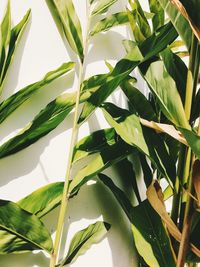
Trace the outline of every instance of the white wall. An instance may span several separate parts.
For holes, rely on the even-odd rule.
[[[102,219],[112,224],[112,228],[105,239],[100,243],[93,246],[86,254],[81,256],[71,267],[94,267],[127,267],[136,266],[134,259],[133,240],[128,227],[129,223],[113,197],[100,183],[94,183],[83,187],[77,197],[71,200],[66,218],[65,233],[66,238],[70,239],[76,231],[85,227],[98,219]],[[71,55],[62,41],[45,2],[37,0],[11,0],[12,20],[15,25],[25,13],[28,8],[32,8],[32,16],[31,21],[22,38],[12,65],[5,83],[3,95],[1,100],[6,98],[26,85],[38,80],[48,71],[56,68],[64,62],[74,59],[74,55]],[[72,116],[70,116],[52,132],[28,148],[14,155],[0,160],[0,198],[16,201],[42,186],[51,182],[64,180],[70,136],[70,129],[72,125]],[[75,76],[74,72],[57,80],[35,95],[6,120],[0,127],[0,141],[4,141],[26,125],[44,106],[58,95],[67,90],[71,90]],[[126,27],[121,27],[105,34],[101,34],[91,40],[86,76],[107,71],[104,63],[105,59],[113,63],[124,55],[124,51],[121,41],[129,35]],[[0,255],[0,267],[29,267],[33,266],[44,267],[48,266],[49,258],[41,252],[18,255]],[[104,127],[106,124],[99,111],[80,131],[79,138],[86,135],[91,131]],[[52,214],[45,217],[44,221],[53,233],[56,227],[58,208]],[[76,0],[75,4],[83,25],[85,25],[85,0]],[[110,99],[119,105],[124,105],[124,99],[120,92],[116,92],[114,96]],[[124,4],[122,0],[113,7],[112,11],[116,11],[122,8]],[[1,18],[6,1],[2,0],[0,4]],[[122,187],[124,182],[117,181]],[[115,171],[110,174],[115,178]]]

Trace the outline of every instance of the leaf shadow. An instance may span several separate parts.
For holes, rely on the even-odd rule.
[[[15,111],[11,114],[9,116],[0,126],[0,137],[1,143],[5,138],[5,137],[9,138],[9,135],[14,132],[18,131],[18,129],[21,129],[27,125],[48,103],[55,99],[55,98],[66,90],[71,88],[73,83],[74,77],[74,72],[65,75],[55,80],[37,92],[33,95],[26,101]]]
[[[123,48],[122,41],[123,41],[125,37],[121,34],[113,31],[109,31],[109,33],[100,33],[95,36],[92,38],[90,43],[91,47],[87,56],[86,61],[86,65],[99,61],[106,60],[117,60],[124,56],[125,51]],[[102,42],[106,48],[107,49],[102,49]]]
[[[39,140],[35,143],[26,148],[19,152],[10,156],[4,158],[0,160],[1,177],[0,182],[0,187],[7,184],[11,181],[18,178],[23,176],[31,172],[38,164],[41,155],[48,146],[52,139],[58,136],[62,133],[72,128],[72,123],[73,113],[70,113],[66,119],[55,129],[44,137]]]

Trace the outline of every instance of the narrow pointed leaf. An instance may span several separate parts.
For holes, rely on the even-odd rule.
[[[192,33],[190,26],[188,22],[181,14],[176,8],[171,1],[167,0],[159,0],[160,3],[164,10],[168,15],[171,21],[179,34],[183,40],[186,44],[188,48],[189,49],[191,45]]]
[[[14,252],[18,252],[18,246],[21,247],[20,241],[24,242],[25,241],[29,243],[34,249],[40,249],[45,250],[50,253],[52,252],[53,246],[50,234],[47,230],[43,224],[37,217],[22,209],[18,205],[14,203],[9,201],[1,200],[0,203],[0,224],[1,230],[7,231],[13,235],[11,240],[9,239],[1,239],[0,244],[0,253],[2,254]],[[9,246],[13,238],[20,238],[19,243],[16,243],[15,246]],[[25,246],[24,250],[26,248],[26,244]]]
[[[3,18],[2,22],[0,26],[1,41],[0,48],[0,86],[1,86],[3,79],[3,74],[5,66],[6,59],[8,52],[8,48],[10,40],[11,32],[11,22],[10,5],[10,1],[7,2],[7,7],[6,12]]]
[[[112,5],[119,0],[99,0],[96,5],[92,12],[93,17],[94,16],[98,14],[105,13],[111,5]]]
[[[9,67],[12,62],[12,60],[21,36],[28,23],[30,16],[31,12],[30,8],[22,19],[11,31],[11,35],[9,44],[9,48],[7,56],[5,63],[4,70],[2,74],[2,82],[4,81]]]
[[[107,233],[111,226],[108,223],[99,221],[95,223],[90,225],[86,228],[76,233],[72,240],[71,240],[69,249],[66,258],[62,261],[61,266],[74,262],[79,256],[83,254],[94,244],[100,242]]]
[[[14,111],[35,93],[50,83],[54,80],[68,72],[74,68],[75,64],[76,63],[70,62],[62,64],[58,69],[57,69],[46,74],[43,79],[39,81],[27,86],[11,96],[0,104],[0,123],[1,123]]]
[[[175,267],[175,260],[172,253],[169,238],[164,227],[160,218],[150,205],[147,200],[143,201],[137,207],[133,207],[123,191],[118,188],[112,181],[110,178],[103,174],[100,174],[99,177],[102,182],[109,188],[114,195],[116,199],[119,203],[129,219],[132,225],[132,230],[135,243],[138,252],[143,258],[147,264],[151,267],[161,267],[166,266]]]
[[[72,110],[75,104],[76,97],[76,93],[67,93],[58,97],[47,105],[28,125],[15,136],[4,143],[0,147],[0,158],[2,158],[15,153],[29,146],[50,132],[58,126]],[[80,102],[83,102],[91,96],[91,91],[86,91],[81,94]]]
[[[1,44],[2,46],[5,50],[6,53],[7,47],[10,41],[11,29],[11,20],[10,5],[10,1],[8,0],[5,16],[4,17],[1,24],[1,30],[2,38],[1,40],[2,44]]]
[[[152,19],[153,27],[154,31],[160,27],[164,25],[164,11],[160,4],[158,0],[148,0],[149,2],[149,7],[151,12],[155,14],[154,15]]]
[[[129,0],[129,2],[134,12],[135,9],[136,13],[136,20],[139,27],[140,32],[142,33],[146,40],[151,34],[151,29],[148,22],[144,12],[140,4],[139,0],[133,0],[135,1]]]
[[[80,22],[75,10],[72,0],[66,0],[68,1],[62,0],[49,0],[49,1],[53,7],[56,14],[64,31],[65,36],[69,44],[74,52],[79,55],[79,56],[82,62],[84,56],[82,36],[82,31]]]
[[[140,67],[140,69],[150,88],[153,93],[155,94],[161,109],[165,116],[173,123],[177,126],[181,126],[185,128],[190,128],[190,127],[186,118],[186,117],[181,99],[177,89],[175,81],[172,78],[168,73],[165,68],[164,63],[161,61],[156,61],[152,63],[151,63],[147,70],[146,70],[144,66]]]
[[[126,57],[118,62],[111,73],[105,76],[101,81],[102,83],[98,90],[92,95],[84,105],[82,112],[79,119],[79,123],[81,123],[87,119],[95,109],[97,107],[101,105],[106,99],[120,84],[133,70],[135,68],[139,65],[152,57],[160,52],[178,36],[171,24],[168,24],[163,27],[159,29],[159,31],[155,33],[150,37],[145,40],[139,47],[135,47]]]

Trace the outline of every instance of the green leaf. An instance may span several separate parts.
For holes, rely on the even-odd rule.
[[[149,37],[151,34],[151,29],[148,22],[144,12],[141,6],[139,1],[138,0],[134,0],[134,2],[131,0],[129,0],[129,2],[131,6],[133,11],[135,10],[136,12],[136,20],[139,27],[139,29],[145,38],[145,39]]]
[[[178,36],[176,32],[171,24],[168,24],[163,27],[159,29],[159,31],[155,33],[150,37],[145,40],[142,44],[135,48],[124,58],[117,63],[112,72],[104,76],[101,80],[101,85],[98,89],[88,100],[84,105],[82,112],[79,119],[79,123],[81,123],[87,119],[91,115],[95,108],[101,105],[106,99],[120,84],[133,70],[135,68],[163,50],[170,43]]]
[[[21,248],[21,241],[23,245],[25,240],[28,244],[25,243],[24,250],[26,250],[27,246],[30,248],[30,246],[35,249],[40,249],[45,250],[49,253],[51,253],[53,249],[53,246],[50,234],[47,230],[43,224],[37,217],[22,209],[16,204],[10,201],[0,200],[0,225],[1,229],[9,232],[12,236],[8,235],[11,239],[0,239],[0,253],[3,254],[14,252],[17,253]],[[19,238],[19,242],[12,246],[9,245],[15,238]]]
[[[159,2],[159,0],[148,0],[149,2],[149,7],[151,12],[155,14],[154,15],[152,19],[153,27],[154,31],[158,29],[160,27],[164,25],[164,11]]]
[[[182,128],[182,127],[177,128],[179,129],[187,141],[189,145],[193,151],[196,156],[200,159],[200,136],[197,135],[197,134],[190,130]]]
[[[41,111],[39,113],[28,125],[15,136],[4,143],[0,147],[0,158],[2,158],[15,153],[29,146],[50,132],[58,126],[72,110],[75,104],[76,97],[76,93],[66,93],[56,98],[56,99],[51,102]],[[91,95],[91,91],[88,90],[81,93],[80,103],[86,101]]]
[[[149,155],[149,153],[148,148],[143,135],[142,128],[140,122],[139,117],[134,114],[130,114],[127,110],[116,107],[114,104],[109,103],[105,103],[102,105],[102,109],[105,117],[110,126],[114,128],[119,136],[127,143],[130,145],[134,145],[142,151],[147,155]]]
[[[127,12],[120,12],[111,15],[97,22],[92,29],[90,33],[91,37],[92,36],[100,32],[107,31],[113,27],[116,26],[125,24],[129,22],[129,21],[128,17]]]
[[[163,141],[155,132],[151,130],[141,126],[140,122],[139,117],[134,114],[132,114],[128,111],[119,108],[110,103],[104,103],[102,106],[105,117],[110,126],[114,128],[119,136],[126,142],[130,145],[135,146],[141,152],[148,156],[153,163],[158,169],[162,174],[166,178],[174,183],[176,175],[176,171],[174,162],[170,158],[167,150]]]
[[[38,219],[42,217],[48,213],[57,206],[59,205],[62,197],[64,182],[57,182],[55,183],[49,184],[40,188],[36,190],[32,193],[19,201],[16,203],[21,209],[25,210],[30,213],[33,214],[37,215]],[[33,250],[35,249],[35,247],[25,240],[21,240],[20,238],[9,232],[4,230],[0,230],[0,238],[1,242],[0,246],[0,254],[3,248],[1,244],[5,244],[10,240],[8,245],[7,250],[10,254],[12,252],[16,253],[18,252],[20,253]],[[13,248],[17,248],[17,251],[11,249]]]
[[[182,102],[183,106],[185,103],[185,91],[186,87],[187,75],[188,70],[186,65],[185,64],[181,59],[181,58],[174,53],[168,48],[166,48],[162,53],[161,51],[161,56],[163,60],[164,65],[167,71],[174,80],[176,84],[177,89],[180,95]]]
[[[65,36],[70,46],[75,53],[79,55],[79,56],[82,62],[83,61],[84,55],[83,46],[82,35],[82,31],[80,22],[75,10],[72,0],[66,0],[68,1],[62,0],[49,0],[50,3],[54,9],[54,13],[56,14],[57,18],[57,19],[60,23],[64,31]]]
[[[126,80],[122,82],[120,86],[127,97],[129,101],[130,106],[134,108],[140,117],[141,117],[150,121],[157,121],[157,117],[150,102],[146,98],[140,91],[140,90],[134,87],[135,82],[133,81],[132,83],[132,79],[126,79]],[[145,105],[145,110],[144,108]]]
[[[9,67],[12,62],[14,55],[15,52],[21,36],[28,23],[30,16],[31,12],[30,8],[26,13],[25,15],[19,23],[13,28],[12,27],[10,39],[8,52],[7,57],[5,63],[3,73],[2,71],[1,86],[6,77],[7,72]]]
[[[200,37],[200,16],[199,12],[200,8],[200,1],[198,0],[193,0],[189,1],[183,0],[181,2],[185,9],[189,17],[190,21],[193,25],[190,24],[190,27],[192,27],[192,26],[196,28],[196,31],[198,31],[198,40]],[[191,30],[195,30],[194,28]],[[195,31],[194,32],[195,34]]]
[[[194,99],[194,104],[192,105],[192,109],[191,120],[194,121],[200,116],[200,104],[199,106],[200,100],[200,91],[199,89]]]
[[[110,228],[110,224],[103,222],[99,221],[95,223],[90,225],[86,228],[76,233],[70,243],[69,249],[67,255],[63,261],[57,266],[62,266],[73,262],[81,255],[85,253],[92,245],[101,241],[103,237],[107,234],[107,232]]]
[[[165,266],[176,267],[175,259],[171,250],[171,246],[170,242],[169,237],[164,227],[160,217],[151,206],[147,200],[144,200],[141,204],[134,208],[133,212],[132,221],[132,230],[135,242],[136,247],[139,253],[150,267],[161,267]]]
[[[107,144],[97,152],[95,153],[93,157],[90,161],[90,164],[87,165],[78,171],[78,172],[70,184],[69,188],[69,192],[72,198],[78,192],[82,185],[83,185],[97,174],[101,172],[107,168],[127,157],[129,154],[134,152],[134,148],[130,146],[121,140],[119,139],[117,142],[112,145]]]
[[[198,237],[198,235],[200,224],[200,216],[199,211],[194,211],[190,233],[190,239],[191,243],[195,245],[198,249],[200,246],[200,241]],[[187,261],[190,262],[200,262],[200,258],[196,255],[190,250],[187,254]]]
[[[55,182],[42,187],[36,190],[29,195],[17,202],[17,205],[21,208],[33,214],[38,215],[36,216],[40,218],[42,217],[48,213],[53,209],[60,204],[61,199],[63,191],[64,182]]]
[[[112,5],[119,0],[99,0],[96,5],[92,12],[92,15],[95,16],[95,15],[105,13],[111,5]]]
[[[74,68],[75,64],[76,63],[70,62],[62,64],[59,68],[46,74],[43,79],[39,81],[27,86],[11,96],[0,104],[0,123],[1,123],[14,111],[28,99],[35,93],[46,85],[50,83],[54,80],[68,72]]]
[[[119,203],[129,219],[132,225],[132,230],[135,243],[138,252],[143,258],[147,264],[151,267],[161,267],[166,266],[175,267],[175,260],[172,253],[169,238],[163,225],[160,217],[151,206],[147,200],[140,203],[137,207],[133,207],[123,191],[116,186],[109,177],[103,174],[99,174],[100,179],[111,191],[114,195],[116,199]]]
[[[73,158],[73,163],[74,163],[79,160],[95,153],[97,153],[102,150],[105,146],[110,145],[112,145],[116,143],[118,137],[114,129],[112,128],[107,128],[109,129],[105,129],[97,131],[94,132],[80,140],[76,145],[74,149]]]
[[[181,37],[186,44],[188,48],[189,49],[191,45],[192,33],[191,29],[188,22],[181,14],[177,9],[173,3],[168,0],[158,0],[163,8],[165,12],[166,12],[174,26]]]
[[[166,70],[163,61],[156,61],[151,63],[149,67],[145,66],[140,67],[141,72],[149,85],[149,87],[154,94],[155,94],[161,109],[165,116],[173,123],[177,126],[181,126],[185,128],[190,128],[186,117],[181,99],[177,89],[175,81],[171,77]]]
[[[10,5],[10,1],[7,2],[7,7],[6,12],[3,18],[2,22],[0,26],[0,36],[1,34],[0,42],[1,40],[0,49],[0,87],[2,83],[2,77],[4,70],[6,59],[8,52],[8,46],[10,41],[11,33],[11,22]]]

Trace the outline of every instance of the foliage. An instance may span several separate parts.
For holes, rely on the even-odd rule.
[[[153,267],[174,266],[183,267],[186,262],[200,262],[200,244],[196,237],[199,227],[199,181],[200,175],[199,162],[200,158],[199,85],[199,60],[200,56],[199,0],[186,1],[148,0],[150,13],[143,10],[139,0],[127,0],[127,9],[107,16],[107,12],[117,0],[88,1],[88,23],[85,36],[82,32],[82,27],[72,0],[48,0],[47,2],[61,32],[76,56],[79,79],[78,90],[74,93],[66,93],[59,96],[45,107],[24,129],[0,146],[0,158],[16,153],[33,144],[54,129],[74,110],[71,144],[65,182],[59,182],[43,187],[16,203],[0,199],[0,253],[18,253],[38,249],[47,251],[51,257],[50,267],[55,267],[57,263],[57,259],[63,224],[68,201],[78,193],[86,182],[98,175],[100,181],[111,190],[130,222],[132,232],[139,259],[140,265]],[[133,37],[132,39],[122,41],[127,53],[112,67],[107,61],[108,73],[97,74],[85,80],[83,71],[86,67],[89,42],[93,36],[102,32],[106,32],[119,25],[128,25]],[[30,10],[15,28],[11,28],[10,1],[0,27],[0,90],[2,91],[6,75],[21,35],[28,22]],[[49,83],[70,71],[74,68],[75,63],[69,62],[46,74],[43,79],[18,91],[0,104],[1,123],[36,92]],[[107,223],[97,222],[76,233],[71,242],[67,255],[57,266],[61,266],[70,263],[83,253],[94,243],[100,241],[110,227]],[[124,163],[133,179],[132,187],[138,202],[133,204],[123,191],[114,184],[111,178],[100,172],[117,163]],[[98,107],[111,127],[93,132],[81,140],[76,140],[79,128]],[[61,203],[55,244],[53,245],[50,233],[40,219]],[[123,91],[128,103],[127,109],[106,102],[107,98],[118,88]],[[147,198],[141,202],[141,191],[137,183],[136,169],[132,164],[132,159],[137,159],[144,182],[147,188]],[[145,96],[132,73],[137,67],[148,88],[149,96]],[[91,156],[90,164],[80,167],[71,182],[71,170],[78,161],[83,161]],[[179,44],[184,42],[189,57],[189,63],[181,57]],[[166,211],[165,199],[170,196],[173,204],[169,215]],[[167,188],[163,194],[160,185],[164,181]],[[94,17],[96,22],[91,26]],[[81,106],[80,117],[78,110]],[[165,17],[169,20],[165,24]],[[176,41],[177,37],[183,41]]]

